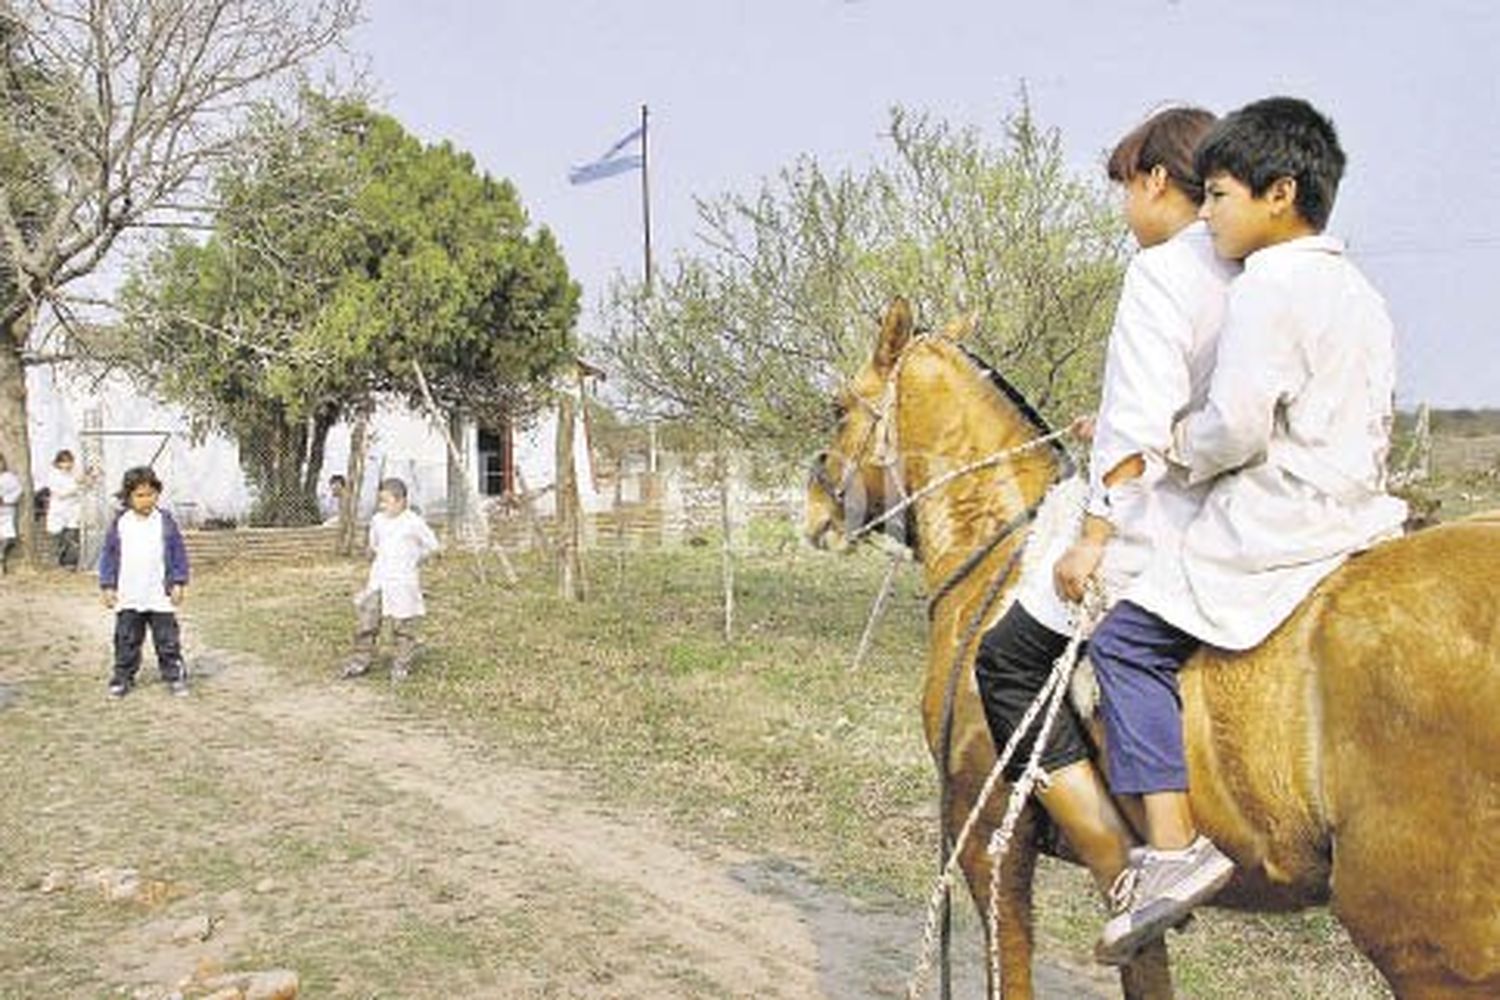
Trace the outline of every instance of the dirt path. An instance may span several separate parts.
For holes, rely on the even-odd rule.
[[[480,748],[403,708],[379,682],[296,684],[271,664],[231,651],[194,648],[189,608],[186,629],[194,688],[188,699],[172,699],[144,668],[141,686],[121,703],[104,699],[110,619],[94,602],[85,580],[50,577],[0,581],[0,616],[7,642],[0,659],[0,754],[10,772],[0,798],[0,997],[125,995],[152,998],[207,995],[207,982],[223,970],[295,969],[305,996],[412,997],[882,997],[903,995],[916,946],[920,914],[872,907],[823,890],[793,863],[726,851],[650,817],[613,813],[592,801],[584,776],[539,769]],[[1109,996],[1108,979],[1092,970],[1042,969],[1044,997]],[[968,960],[958,996],[982,994]]]

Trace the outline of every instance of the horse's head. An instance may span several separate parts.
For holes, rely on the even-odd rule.
[[[872,357],[838,390],[833,401],[836,429],[830,446],[813,458],[806,501],[804,531],[810,542],[820,548],[845,548],[851,535],[880,518],[904,497],[896,440],[895,405],[899,372],[906,349],[914,342],[914,325],[910,305],[899,297],[887,309]],[[914,520],[909,509],[905,517],[893,517],[882,526],[888,534],[915,547]],[[952,323],[943,333],[954,340],[973,325],[972,317]]]

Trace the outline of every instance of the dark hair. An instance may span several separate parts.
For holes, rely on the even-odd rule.
[[[68,449],[62,449],[56,452],[53,461],[54,466],[65,461],[71,462],[74,461],[74,454]]]
[[[404,502],[407,498],[407,486],[401,478],[391,477],[380,480],[378,491],[385,492]]]
[[[346,485],[346,477],[342,474],[332,474],[329,478],[329,485],[331,486],[335,484]]]
[[[1321,232],[1331,212],[1346,160],[1332,122],[1303,99],[1275,97],[1256,101],[1226,116],[1213,128],[1195,152],[1195,168],[1202,177],[1223,171],[1247,186],[1255,197],[1261,197],[1275,181],[1286,176],[1296,181],[1295,207],[1304,220]]]
[[[1202,175],[1194,168],[1194,149],[1217,120],[1212,113],[1202,108],[1182,106],[1166,108],[1155,113],[1135,128],[1117,143],[1107,162],[1106,171],[1109,179],[1122,184],[1161,165],[1176,186],[1196,204],[1203,201]]]
[[[122,487],[116,495],[121,502],[128,505],[132,493],[139,487],[143,485],[149,485],[157,494],[161,493],[163,488],[161,482],[152,468],[148,466],[137,466],[129,469],[124,473]]]

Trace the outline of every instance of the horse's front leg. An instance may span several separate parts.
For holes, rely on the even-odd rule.
[[[998,891],[993,898],[998,936],[996,940],[999,960],[1001,995],[1007,1000],[1033,1000],[1032,960],[1035,946],[1032,905],[1033,880],[1038,852],[1035,843],[1036,805],[1031,803],[1022,812],[1001,864]],[[985,965],[990,997],[996,995],[988,949],[994,868],[988,846],[994,827],[987,817],[980,820],[960,855],[960,862],[985,931],[986,946]],[[960,824],[967,814],[967,805],[964,814],[956,818]]]

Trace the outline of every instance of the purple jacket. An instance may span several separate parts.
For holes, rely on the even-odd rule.
[[[189,561],[183,536],[175,520],[168,511],[157,508],[162,518],[164,563],[165,567],[164,588],[168,590],[175,585],[187,585],[189,578]],[[111,522],[106,534],[99,564],[100,589],[109,590],[117,589],[120,564],[120,541],[118,525],[123,509]]]

